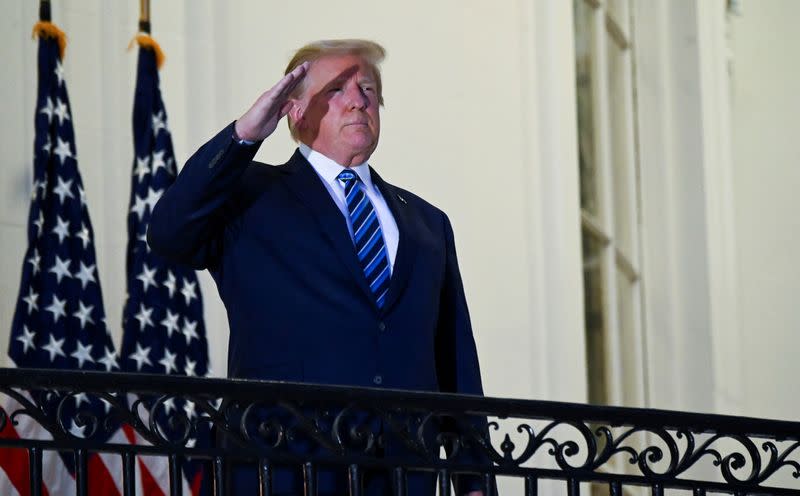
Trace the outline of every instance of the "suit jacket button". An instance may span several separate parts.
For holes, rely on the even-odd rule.
[[[376,375],[373,379],[374,384],[379,385],[383,384],[382,383],[382,376],[380,375]]]
[[[386,330],[386,326],[384,322],[380,322],[378,325],[378,329],[381,333],[382,332]]]

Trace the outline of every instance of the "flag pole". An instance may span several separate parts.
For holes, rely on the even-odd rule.
[[[59,56],[63,61],[66,45],[66,35],[56,25],[51,22],[51,0],[39,0],[39,21],[33,26],[32,35],[34,39],[39,37],[56,39],[59,49]]]
[[[139,28],[140,32],[150,34],[151,30],[150,19],[150,0],[140,0],[140,13]],[[42,0],[47,1],[49,0]]]
[[[150,36],[151,32],[150,13],[150,0],[140,0],[140,9],[139,32],[134,38],[129,45],[129,50],[137,44],[141,47],[151,49],[155,52],[157,68],[162,66],[165,59],[164,53],[158,43]]]
[[[51,20],[51,4],[50,0],[39,0],[39,21],[50,22]]]

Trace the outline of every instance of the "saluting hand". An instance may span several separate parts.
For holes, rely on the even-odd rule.
[[[305,62],[286,75],[270,89],[263,93],[250,108],[237,121],[235,125],[236,134],[243,139],[251,141],[259,141],[265,139],[273,133],[279,121],[291,110],[292,102],[288,98],[305,76],[310,62]]]

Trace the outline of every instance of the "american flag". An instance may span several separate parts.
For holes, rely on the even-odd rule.
[[[107,328],[93,240],[93,231],[77,161],[73,124],[59,42],[63,42],[63,33],[50,22],[39,22],[35,30],[39,35],[38,62],[38,92],[35,116],[34,162],[33,188],[28,221],[28,244],[23,263],[19,293],[11,330],[8,351],[10,358],[17,367],[114,371],[119,369],[118,357]],[[3,450],[0,463],[6,475],[0,482],[1,494],[28,494],[28,457],[22,450]],[[74,459],[46,451],[43,472],[45,489],[52,495],[74,491]],[[93,455],[88,463],[92,476],[91,489],[99,494],[119,494],[115,481],[121,461]],[[7,424],[1,436],[47,437],[46,433],[32,421],[22,421],[17,425]],[[79,410],[95,410],[101,414],[105,405],[83,393],[69,398],[69,419]],[[55,406],[60,398],[33,394],[34,401]],[[86,428],[73,420],[69,426],[74,435],[82,437]],[[8,400],[3,406],[13,411],[15,405]]]
[[[146,235],[152,209],[165,190],[174,182],[177,173],[171,137],[167,124],[167,117],[159,86],[157,59],[160,49],[152,38],[142,34],[137,37],[140,47],[138,58],[137,79],[133,112],[134,158],[128,219],[127,272],[127,297],[123,313],[122,367],[125,371],[202,376],[208,375],[208,346],[203,318],[203,304],[198,280],[194,269],[169,263],[151,251],[146,242]],[[163,460],[145,459],[144,463],[152,473],[156,487],[150,487],[148,494],[168,493],[168,476]],[[179,413],[192,421],[198,414],[192,401],[166,400],[163,415]],[[196,495],[199,490],[202,471],[199,463],[185,463],[184,474]],[[204,431],[188,442],[203,445],[207,442],[208,432]],[[162,428],[169,429],[165,422]]]

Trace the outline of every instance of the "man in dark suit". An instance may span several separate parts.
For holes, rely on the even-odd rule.
[[[385,55],[382,46],[361,39],[314,42],[298,51],[280,82],[260,96],[250,109],[201,147],[188,161],[173,186],[162,196],[153,213],[148,238],[151,247],[165,256],[211,272],[227,310],[230,326],[228,369],[229,377],[482,394],[479,366],[449,220],[443,212],[412,193],[385,182],[367,163],[379,141],[382,88],[378,65]],[[262,141],[271,135],[284,115],[300,148],[281,166],[269,166],[251,161]],[[478,485],[472,484],[461,492],[481,495]],[[332,481],[327,490],[336,495],[344,491]],[[298,489],[287,482],[287,494]]]

